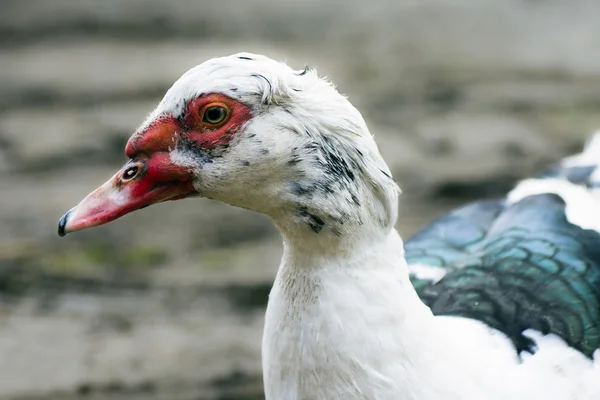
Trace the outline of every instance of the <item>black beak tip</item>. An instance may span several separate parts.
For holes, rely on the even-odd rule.
[[[63,238],[66,234],[65,228],[72,210],[70,210],[62,216],[59,221],[58,226],[58,235]]]

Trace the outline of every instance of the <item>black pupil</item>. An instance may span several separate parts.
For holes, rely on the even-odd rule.
[[[221,107],[209,107],[205,112],[204,117],[204,121],[209,123],[214,124],[222,122],[225,117],[226,113],[225,109]]]
[[[132,166],[125,171],[123,177],[125,179],[131,179],[136,176],[136,175],[138,171],[138,167],[136,166]]]

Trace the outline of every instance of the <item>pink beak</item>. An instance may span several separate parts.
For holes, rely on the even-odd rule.
[[[79,204],[70,210],[59,219],[58,234],[63,237],[67,233],[105,224],[133,211],[156,203],[183,198],[195,194],[190,172],[178,166],[172,165],[166,152],[152,154],[151,158],[140,158],[127,164],[104,184],[84,198]]]

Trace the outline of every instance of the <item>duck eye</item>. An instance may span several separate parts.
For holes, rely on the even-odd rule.
[[[223,122],[226,118],[228,114],[228,110],[224,107],[220,106],[211,106],[205,110],[202,118],[202,122],[212,125],[217,125]]]

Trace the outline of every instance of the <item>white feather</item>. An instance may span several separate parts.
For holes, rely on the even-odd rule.
[[[563,160],[564,165],[569,166],[575,166],[600,165],[600,131],[598,131],[591,135],[586,144],[582,153],[578,154],[568,157]]]
[[[592,191],[582,186],[577,185],[563,179],[530,179],[522,181],[515,189],[509,193],[508,198],[509,202],[514,203],[526,197],[539,194],[551,193],[560,196],[565,203],[566,207],[565,211],[567,220],[571,223],[579,226],[584,229],[591,229],[600,232],[600,198]]]

